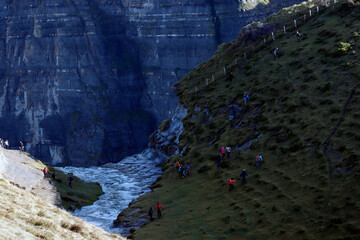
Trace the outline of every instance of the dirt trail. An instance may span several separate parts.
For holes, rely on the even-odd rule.
[[[48,179],[44,179],[44,175],[42,170],[45,166],[39,161],[33,159],[26,154],[21,152],[17,150],[7,150],[1,147],[0,148],[0,178],[4,178],[13,184],[27,191],[40,196],[44,200],[60,207],[61,201],[60,196],[54,187]]]
[[[336,132],[340,126],[344,119],[346,112],[347,108],[349,105],[356,91],[360,86],[360,84],[357,84],[352,90],[346,102],[343,107],[341,115],[337,123],[334,127],[330,134],[328,136],[324,141],[323,144],[323,153],[327,160],[328,168],[328,177],[329,187],[329,191],[328,196],[329,194],[329,200],[331,199],[330,197],[332,186],[332,180],[333,168],[331,159],[329,155],[328,156],[329,148],[329,142],[332,137]]]

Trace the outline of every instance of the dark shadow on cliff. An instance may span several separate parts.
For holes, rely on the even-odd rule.
[[[108,83],[108,79],[103,79],[108,88],[108,99],[109,103],[106,116],[104,117],[103,122],[105,129],[105,135],[103,145],[103,157],[99,159],[98,164],[102,164],[108,162],[117,162],[125,157],[144,150],[148,144],[148,138],[155,128],[155,119],[153,115],[144,109],[149,109],[149,106],[143,106],[141,100],[146,92],[146,84],[141,69],[139,54],[137,43],[128,37],[126,28],[127,24],[125,17],[121,15],[109,15],[99,8],[97,4],[93,1],[88,1],[94,18],[99,19],[98,25],[106,51],[111,57],[111,63],[108,63],[112,69],[117,69],[114,72],[116,83]],[[147,104],[151,105],[151,101]]]

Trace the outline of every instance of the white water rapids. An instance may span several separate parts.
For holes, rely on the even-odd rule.
[[[129,229],[119,228],[112,228],[113,222],[121,211],[126,208],[130,202],[145,193],[150,191],[149,187],[162,173],[160,168],[155,166],[168,158],[155,150],[147,149],[143,152],[126,158],[115,164],[110,163],[100,167],[80,168],[82,167],[71,167],[57,168],[66,173],[72,173],[76,176],[85,181],[92,182],[98,182],[105,193],[93,205],[84,207],[74,212],[73,215],[81,218],[112,233],[127,233]],[[187,114],[187,110],[179,104],[173,116],[170,121],[170,125],[168,129],[162,132],[158,132],[159,137],[165,147],[173,141],[177,144],[179,143],[179,135],[183,130],[183,126],[181,121]],[[73,182],[73,187],[76,187],[76,182]],[[182,154],[177,150],[176,154]]]
[[[78,167],[66,167],[58,169],[66,173],[72,173],[76,176],[85,181],[92,182],[98,182],[101,186],[104,192],[100,197],[93,205],[84,207],[76,210],[72,214],[108,231],[114,233],[123,233],[125,229],[117,228],[112,228],[113,221],[122,210],[128,207],[129,203],[143,194],[150,191],[149,187],[161,174],[161,168],[155,166],[167,158],[155,150],[147,149],[142,153],[127,157],[115,164],[110,163],[100,167],[92,167],[88,168]],[[76,188],[76,182],[74,182],[72,187]]]

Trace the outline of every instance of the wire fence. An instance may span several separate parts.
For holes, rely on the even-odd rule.
[[[311,19],[319,15],[331,6],[336,6],[345,3],[349,3],[349,0],[321,0],[313,7],[308,7],[297,12],[295,16],[291,20],[279,25],[282,26],[273,31],[268,35],[263,38],[260,38],[248,45],[239,49],[238,49],[232,64],[228,66],[223,66],[222,70],[211,74],[210,77],[206,77],[204,80],[199,83],[195,83],[186,93],[197,93],[201,90],[206,88],[209,85],[216,82],[216,80],[222,78],[227,75],[227,69],[235,66],[244,61],[246,62],[248,58],[249,59],[258,51],[262,49],[267,47],[274,42],[279,38],[284,36],[289,33],[294,31]]]

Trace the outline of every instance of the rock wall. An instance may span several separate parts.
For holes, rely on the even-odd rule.
[[[26,150],[45,161],[55,164],[68,164],[81,166],[96,165],[108,162],[116,162],[128,155],[141,151],[146,147],[148,137],[159,123],[173,114],[178,103],[173,86],[185,73],[215,53],[218,44],[235,38],[242,27],[250,22],[259,20],[280,8],[300,1],[278,0],[268,6],[238,12],[239,2],[235,0],[174,1],[166,0],[91,0],[0,0],[0,137],[8,138],[11,145],[17,147],[17,142],[22,139],[25,143]]]

